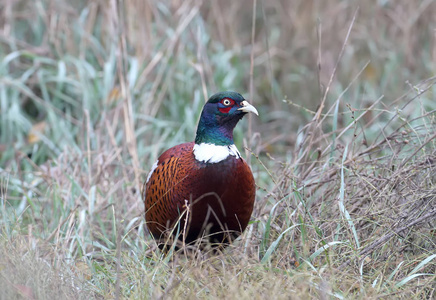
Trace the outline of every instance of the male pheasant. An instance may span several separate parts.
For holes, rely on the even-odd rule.
[[[143,199],[145,203],[145,217],[147,227],[156,240],[161,241],[169,234],[176,236],[187,243],[193,242],[199,239],[207,241],[219,246],[225,246],[241,234],[247,226],[252,213],[255,197],[255,182],[249,166],[241,156],[233,141],[233,129],[241,118],[249,111],[258,115],[257,110],[242,97],[239,93],[229,91],[217,93],[211,96],[203,108],[197,130],[195,142],[184,143],[173,147],[164,152],[154,164],[144,184],[143,193]]]

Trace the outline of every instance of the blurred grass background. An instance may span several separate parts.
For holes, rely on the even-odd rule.
[[[435,166],[435,48],[436,3],[432,1],[340,1],[336,0],[288,1],[176,1],[72,1],[56,0],[26,1],[0,0],[0,167],[1,231],[0,286],[6,298],[157,298],[176,297],[213,298],[284,297],[352,298],[403,297],[433,298],[435,293]],[[193,140],[200,111],[208,96],[220,90],[238,90],[258,108],[261,117],[243,121],[236,130],[236,143],[251,163],[258,187],[257,201],[252,223],[243,238],[218,258],[187,259],[181,256],[163,257],[145,230],[140,188],[151,165],[162,151],[181,142]]]

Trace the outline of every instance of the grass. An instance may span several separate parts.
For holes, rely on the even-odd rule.
[[[436,286],[436,197],[435,190],[436,152],[434,27],[436,23],[433,1],[336,1],[159,1],[12,1],[0,2],[0,137],[0,288],[4,299],[177,298],[274,298],[319,299],[434,298]],[[200,111],[209,94],[229,89],[241,92],[259,109],[260,117],[242,121],[236,131],[236,143],[252,166],[258,190],[252,221],[243,236],[218,256],[201,253],[191,257],[180,253],[164,256],[146,231],[140,188],[153,162],[163,150],[179,143],[193,140]]]

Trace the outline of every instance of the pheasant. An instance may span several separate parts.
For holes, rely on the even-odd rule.
[[[146,225],[154,238],[159,241],[163,241],[169,235],[176,237],[186,243],[191,243],[198,240],[207,241],[214,245],[225,247],[242,233],[247,226],[252,213],[255,197],[255,182],[250,168],[234,144],[233,137],[233,129],[241,118],[249,112],[259,115],[256,108],[250,104],[238,93],[230,91],[213,94],[203,108],[197,129],[195,141],[181,144],[166,150],[153,165],[143,187],[143,198],[145,205],[145,215]]]

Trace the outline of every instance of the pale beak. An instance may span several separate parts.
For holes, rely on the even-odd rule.
[[[242,107],[238,109],[238,110],[242,111],[246,113],[251,112],[257,115],[257,116],[259,115],[258,112],[255,107],[246,101],[242,101],[241,103]]]

